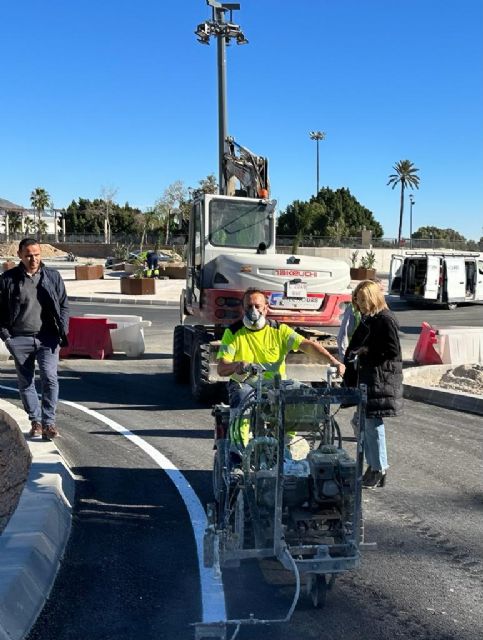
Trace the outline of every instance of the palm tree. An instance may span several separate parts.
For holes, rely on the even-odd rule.
[[[41,223],[41,219],[42,215],[46,208],[50,206],[51,198],[47,191],[43,188],[37,187],[32,191],[30,195],[30,199],[32,206],[37,212],[37,239],[40,240],[42,227]]]
[[[33,233],[36,227],[36,223],[34,219],[28,216],[26,216],[24,220],[25,233],[30,236],[30,233]]]
[[[399,182],[401,186],[400,207],[400,215],[398,235],[398,247],[401,243],[402,228],[404,207],[404,192],[406,187],[419,189],[420,178],[415,174],[419,171],[410,160],[401,160],[395,164],[393,168],[396,173],[389,176],[389,180],[387,184],[392,186],[392,190]]]

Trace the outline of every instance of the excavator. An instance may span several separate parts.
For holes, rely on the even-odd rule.
[[[330,336],[321,328],[339,325],[341,315],[350,299],[350,269],[346,262],[317,257],[284,255],[276,253],[276,201],[270,198],[267,159],[238,144],[232,137],[225,137],[223,165],[226,194],[195,194],[190,216],[187,255],[187,277],[180,301],[180,323],[174,328],[173,345],[173,373],[178,383],[188,382],[195,400],[209,403],[222,397],[223,381],[217,374],[216,355],[224,329],[241,318],[243,292],[250,287],[256,287],[265,293],[269,306],[268,317],[292,326],[307,338],[322,341],[326,347]],[[287,376],[305,382],[321,381],[324,374],[323,366],[309,361],[304,353],[290,353],[287,359]]]

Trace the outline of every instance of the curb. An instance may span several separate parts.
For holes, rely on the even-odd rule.
[[[483,396],[461,392],[455,392],[443,389],[435,388],[436,382],[436,378],[438,378],[449,369],[454,368],[454,364],[447,364],[445,365],[430,365],[408,368],[403,371],[403,392],[404,398],[449,409],[471,413],[478,415],[483,415]],[[434,380],[434,386],[431,384]],[[423,386],[425,382],[427,386]]]
[[[20,640],[26,636],[43,607],[53,585],[70,533],[75,484],[73,476],[53,443],[36,440],[26,440],[33,458],[28,478],[17,507],[0,537],[0,640]],[[26,435],[31,427],[25,412],[11,403],[0,398],[0,418]]]
[[[98,302],[106,304],[124,304],[144,306],[146,305],[153,306],[172,306],[177,308],[179,306],[179,302],[175,300],[144,300],[137,298],[108,298],[97,296],[72,296],[68,295],[68,300],[74,302]]]

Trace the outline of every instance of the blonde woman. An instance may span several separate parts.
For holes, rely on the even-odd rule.
[[[367,488],[383,487],[385,485],[388,466],[385,433],[384,418],[397,415],[402,411],[402,360],[399,336],[399,328],[396,318],[388,308],[379,283],[367,280],[359,283],[355,289],[353,297],[357,308],[361,314],[361,320],[351,338],[346,352],[344,381],[346,386],[367,385],[367,395],[365,454],[368,466],[363,478],[363,486]],[[357,367],[352,363],[357,355]]]

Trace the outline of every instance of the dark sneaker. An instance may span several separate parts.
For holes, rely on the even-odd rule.
[[[29,437],[41,436],[42,434],[42,426],[40,422],[36,421],[32,421],[31,424],[31,428],[29,432]]]
[[[366,470],[362,477],[362,481],[364,482],[370,478],[372,473],[372,468],[369,466],[367,466]]]
[[[46,441],[49,441],[58,436],[58,432],[56,429],[55,425],[46,425],[42,427],[42,439]]]

